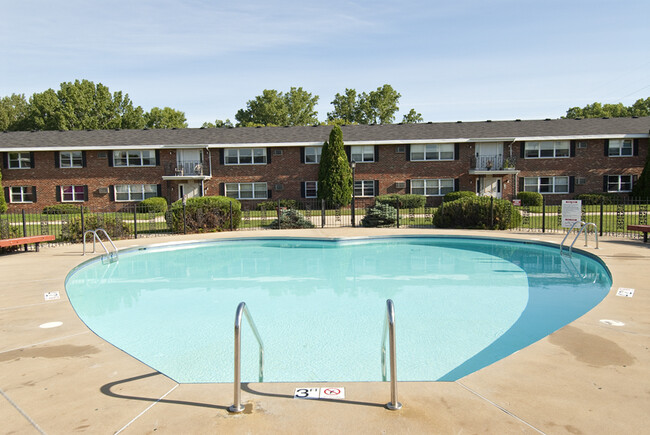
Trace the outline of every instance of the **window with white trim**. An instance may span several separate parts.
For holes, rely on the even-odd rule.
[[[374,180],[355,180],[354,187],[354,193],[356,197],[371,197],[375,196],[375,184]]]
[[[410,145],[410,161],[425,161],[448,160],[454,160],[454,154],[455,144],[425,144],[421,145]]]
[[[229,165],[246,165],[267,164],[267,148],[230,148],[224,150],[224,164]]]
[[[156,158],[154,150],[121,150],[119,151],[113,151],[113,166],[118,167],[131,167],[152,166],[156,166]]]
[[[316,181],[306,181],[304,184],[304,192],[305,198],[316,198],[317,196],[318,186],[318,182]]]
[[[320,163],[321,156],[322,150],[322,146],[316,147],[304,147],[304,163],[309,164],[316,164]]]
[[[608,156],[613,157],[624,157],[633,155],[633,141],[630,139],[622,139],[620,140],[610,140],[608,148]]]
[[[525,158],[566,158],[570,157],[570,141],[526,141],[524,145],[524,154]]]
[[[268,188],[266,182],[258,182],[256,183],[225,183],[225,196],[237,199],[268,199]]]
[[[30,203],[34,202],[34,198],[35,194],[33,186],[13,186],[9,188],[9,199],[11,203]]]
[[[141,201],[145,199],[157,196],[157,184],[138,184],[128,185],[115,185],[115,201]]]
[[[8,152],[8,169],[26,169],[31,168],[31,156],[30,152]]]
[[[70,185],[68,186],[60,186],[61,192],[60,191],[61,197],[61,202],[83,202],[85,199],[85,187],[82,185]]]
[[[569,193],[569,176],[558,176],[554,177],[524,177],[524,191],[542,193]]]
[[[83,168],[83,155],[82,151],[71,151],[69,152],[59,152],[59,168]]]
[[[632,191],[633,183],[633,177],[630,175],[608,175],[607,180],[607,192],[628,192]]]
[[[374,162],[375,158],[375,148],[372,144],[368,146],[351,146],[350,151],[350,160],[359,163],[363,163]]]
[[[454,191],[454,187],[455,183],[454,179],[416,179],[410,181],[410,193],[427,196],[441,196]]]

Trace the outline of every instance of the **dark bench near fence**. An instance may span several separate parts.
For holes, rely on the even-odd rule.
[[[643,232],[644,236],[644,240],[643,238],[644,243],[647,243],[648,239],[648,232],[650,232],[650,225],[628,225],[627,228],[628,231],[636,231]]]
[[[13,246],[24,245],[26,252],[27,250],[28,244],[35,244],[37,253],[39,251],[40,243],[43,242],[55,241],[55,235],[41,235],[39,236],[32,236],[16,238],[6,239],[0,239],[0,247],[6,247]]]

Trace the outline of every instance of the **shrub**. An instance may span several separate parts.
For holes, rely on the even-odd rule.
[[[279,221],[280,225],[278,227],[278,219],[274,220],[269,226],[272,228],[288,229],[307,228],[313,228],[314,226],[311,221],[307,220],[299,211],[288,209],[281,212]]]
[[[336,206],[345,206],[350,204],[353,190],[352,181],[352,173],[344,147],[343,136],[342,130],[338,125],[334,125],[330,132],[329,141],[326,141],[322,149],[318,178],[318,190],[317,195],[319,200],[323,200]]]
[[[455,192],[450,192],[446,194],[443,198],[443,202],[449,202],[468,197],[475,197],[476,195],[474,192],[470,191],[453,191]]]
[[[366,213],[360,224],[364,227],[383,227],[395,225],[397,218],[397,209],[390,205],[385,203],[376,203],[375,205],[367,208]]]
[[[2,175],[0,171],[0,214],[6,212],[8,208],[4,195],[4,191],[2,187]]]
[[[105,214],[89,214],[84,216],[84,227],[85,231],[103,228],[112,239],[117,239],[130,237],[132,233],[132,228],[118,216]],[[74,216],[68,220],[64,219],[61,228],[61,240],[67,242],[79,242],[83,241],[83,237],[81,220],[81,216]]]
[[[157,213],[166,213],[168,209],[167,199],[160,197],[151,197],[153,198],[148,198],[140,202],[139,205],[141,208],[140,212]]]
[[[426,200],[425,196],[421,195],[411,194],[388,194],[386,195],[381,195],[376,197],[376,202],[378,203],[387,204],[395,208],[398,208],[398,203],[400,209],[413,209],[420,208],[424,207]]]
[[[434,217],[433,222],[436,227],[445,228],[486,229],[498,229],[502,230],[519,226],[522,218],[509,201],[496,199],[493,200],[489,197],[466,197],[458,200],[444,203],[438,210]],[[491,214],[491,203],[493,207],[492,215],[493,217],[493,225],[490,218]]]
[[[42,213],[45,214],[81,214],[81,207],[77,205],[71,204],[55,204],[57,205],[48,206],[44,207]],[[84,212],[88,212],[88,208],[84,207]]]
[[[222,196],[205,196],[203,197],[196,197],[187,199],[185,210],[185,215],[186,230],[189,232],[206,232],[223,231],[230,228],[230,205],[232,202],[232,210],[233,228],[238,228],[241,222],[241,204],[238,200]],[[183,207],[182,200],[178,200],[171,205],[171,220],[170,224],[173,232],[178,233],[183,232]]]
[[[521,206],[543,206],[543,197],[541,193],[535,192],[519,192],[516,198],[521,200]]]
[[[257,204],[257,209],[260,210],[264,209],[265,210],[273,210],[277,208],[279,203],[280,207],[284,208],[293,209],[302,209],[302,204],[295,200],[286,199],[282,199],[278,201],[267,201],[261,202]]]
[[[615,203],[618,196],[614,194],[600,193],[591,193],[589,194],[580,194],[575,196],[575,200],[581,200],[583,205],[597,205],[602,203],[606,205]]]

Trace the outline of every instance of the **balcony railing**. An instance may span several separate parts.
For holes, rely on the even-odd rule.
[[[473,157],[472,156],[470,169],[485,171],[496,171],[513,170],[515,169],[516,159],[514,156],[506,157],[499,155],[482,155]]]
[[[171,164],[166,166],[165,171],[165,175],[172,176],[186,177],[189,176],[210,176],[209,172],[202,162],[198,161],[182,161],[175,164],[176,165]]]

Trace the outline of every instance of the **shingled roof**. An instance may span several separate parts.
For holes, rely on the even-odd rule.
[[[176,148],[181,147],[284,146],[300,146],[322,144],[328,137],[332,126],[315,126],[177,129],[111,130],[8,132],[0,133],[0,151],[81,149],[104,149],[134,147]],[[567,139],[631,137],[650,137],[650,117],[612,118],[530,120],[401,124],[369,125],[350,125],[342,127],[345,144],[400,144],[434,142],[464,142],[498,140]]]

